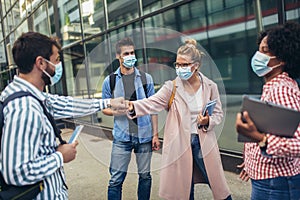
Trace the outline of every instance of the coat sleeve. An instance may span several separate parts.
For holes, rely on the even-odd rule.
[[[164,110],[162,109],[167,109],[169,100],[172,92],[172,83],[171,81],[167,81],[159,91],[155,94],[148,98],[143,99],[135,101],[133,101],[133,103],[135,110],[135,116],[133,116],[133,118],[149,114],[155,114],[158,112]]]
[[[217,99],[217,101],[216,105],[212,114],[212,116],[210,116],[209,125],[207,130],[209,131],[210,130],[214,128],[214,127],[222,122],[223,114],[222,106],[218,89],[216,84],[214,83],[212,83],[211,89],[210,94],[211,92],[210,100]]]

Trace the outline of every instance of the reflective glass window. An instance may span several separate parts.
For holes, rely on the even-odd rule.
[[[79,12],[78,1],[76,0],[73,0],[69,1],[57,1],[58,13],[58,22],[59,30],[55,30],[60,32],[55,34],[57,35],[61,35],[62,42],[61,42],[63,46],[74,42],[82,39],[81,34],[80,17]],[[54,13],[53,2],[53,1],[48,4],[49,8],[49,15],[51,23],[51,31],[54,35],[55,29],[55,18],[53,14]]]
[[[1,71],[0,74],[0,92],[9,84],[10,80],[9,71]],[[2,67],[2,64],[1,65]]]
[[[270,14],[270,12],[274,13],[277,13],[277,2],[273,3],[275,2],[272,0],[262,0],[264,1],[260,1],[261,9],[263,11],[267,11],[267,9]]]
[[[86,60],[88,64],[89,75],[90,81],[90,87],[91,93],[94,97],[101,98],[102,84],[105,77],[108,74],[106,70],[110,65],[111,63],[109,59],[108,52],[108,44],[104,36],[100,36],[88,41],[85,43],[87,52],[87,58]]]
[[[3,39],[3,33],[2,35],[3,31],[1,24],[0,27],[0,43]],[[1,21],[1,23],[2,23],[2,22]]]
[[[27,16],[31,14],[32,10],[32,2],[34,1],[31,0],[30,1],[26,1],[26,8]]]
[[[9,28],[7,24],[7,17],[4,17],[2,21],[4,29],[4,34],[6,37],[9,33]]]
[[[26,17],[27,15],[27,11],[28,7],[26,1],[27,0],[20,0],[19,3],[19,5],[20,15],[22,19]]]
[[[244,0],[225,0],[225,3],[226,7],[236,6],[237,5],[244,4]]]
[[[212,13],[217,11],[221,11],[223,9],[224,5],[224,1],[216,0],[206,0],[207,5],[207,9],[208,13]]]
[[[173,9],[169,10],[163,13],[162,16],[163,14],[164,27],[167,28],[172,29],[176,29],[176,18],[175,11],[176,10]]]
[[[14,32],[12,32],[9,36],[9,42],[11,45],[11,50],[12,48],[12,47],[16,39],[15,36]]]
[[[46,5],[44,4],[42,4],[36,11],[33,15],[34,29],[34,31],[36,31],[43,34],[48,35],[50,35],[49,24],[48,18],[46,10]]]
[[[145,19],[144,21],[145,27],[162,27],[163,25],[163,16],[162,14],[159,14],[155,15],[151,17]]]
[[[14,23],[13,16],[11,11],[9,11],[6,16],[7,20],[7,30],[5,30],[9,33],[15,28]]]
[[[109,46],[108,40],[105,40],[105,36],[103,35],[90,40],[85,43],[87,52],[86,62],[87,62],[89,78],[90,89],[90,93],[93,98],[102,98],[102,88],[103,82],[106,76],[110,74],[111,68],[114,63],[114,58],[110,58],[108,51],[108,44]],[[99,125],[103,125],[107,127],[113,127],[113,117],[104,115],[103,116],[102,112],[98,112],[98,113],[92,116],[92,123],[96,123]]]
[[[94,34],[96,34],[104,30],[105,24],[104,9],[102,1],[96,0],[81,0],[81,13],[83,24],[83,30],[85,37],[88,37]]]
[[[8,11],[10,10],[11,6],[11,0],[4,0],[2,1],[4,4],[4,14]]]
[[[154,11],[156,11],[166,6],[172,5],[174,3],[179,1],[181,0],[142,0],[143,14],[148,14]]]
[[[1,66],[0,70],[1,72],[4,68],[5,65],[6,67],[6,61],[5,48],[3,40],[1,43],[0,41],[0,68]]]
[[[141,1],[143,2],[143,14],[148,14],[161,8],[162,7],[161,2],[162,1],[146,0]]]
[[[226,6],[226,5],[223,1],[219,1],[215,0],[216,1],[206,1],[211,3],[208,3],[208,8],[210,7],[209,5],[213,6],[212,7],[211,9],[208,9],[208,20],[209,25],[211,25],[215,24],[218,26],[223,25],[222,22],[226,22],[226,25],[228,25],[228,22],[233,21],[233,23],[236,23],[236,20],[242,20],[245,16],[245,7],[243,1],[242,1],[238,4],[237,4],[230,6]],[[220,2],[215,4],[213,2]],[[218,8],[214,8],[215,5]],[[235,21],[232,20],[236,19],[235,20]]]
[[[15,38],[18,38],[22,33],[30,31],[28,29],[28,21],[26,20],[24,21],[23,22],[15,31]]]
[[[81,44],[79,44],[72,47],[63,50],[63,56],[64,66],[65,76],[67,88],[68,95],[74,96],[87,97],[88,92],[87,89],[86,75],[85,68],[85,61],[83,47]]]
[[[20,5],[18,0],[14,5],[12,9],[13,19],[14,17],[14,22],[15,26],[18,26],[21,22],[22,19],[20,15]]]
[[[107,0],[108,12],[108,20],[109,28],[116,26],[122,25],[124,23],[137,18],[138,16],[138,5],[137,0],[121,0],[123,1],[117,0]]]
[[[6,14],[6,1],[1,1],[1,7],[3,15],[5,12]]]
[[[177,76],[176,75],[173,65],[176,59],[176,53],[180,43],[182,34],[172,29],[162,28],[155,27],[157,28],[146,27],[145,29],[146,35],[145,33],[146,49],[146,55],[148,67],[149,73],[153,75],[154,82],[159,88],[159,85],[164,83],[164,81],[172,79]]]
[[[189,32],[198,30],[201,28],[207,27],[206,26],[205,6],[205,5],[204,1],[194,1],[189,4],[183,5],[178,8],[176,12],[176,20],[177,24],[180,24],[180,28],[179,30],[184,32],[189,31]]]
[[[31,0],[31,4],[30,2],[31,6],[32,10],[33,10],[38,7],[39,7],[40,3],[44,0]]]
[[[67,95],[73,96],[79,98],[92,98],[95,92],[90,90],[89,92],[88,88],[88,82],[90,75],[91,74],[87,74],[89,66],[87,66],[88,60],[85,58],[84,53],[83,45],[82,44],[78,44],[63,50],[63,56],[64,66],[65,78],[67,89]],[[77,119],[88,122],[90,122],[94,119],[95,115],[91,115],[93,116],[88,116]]]
[[[286,16],[287,20],[295,21],[296,22],[300,23],[300,11],[299,0],[286,0],[285,2]]]

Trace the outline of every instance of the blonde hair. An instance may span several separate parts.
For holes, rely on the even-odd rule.
[[[198,63],[201,64],[201,60],[203,55],[205,55],[204,53],[197,49],[197,41],[193,39],[190,38],[185,40],[185,44],[178,48],[180,49],[177,50],[177,54],[190,56],[192,60],[192,61],[196,62],[200,62]]]

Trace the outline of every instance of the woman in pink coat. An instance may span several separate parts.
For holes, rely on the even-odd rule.
[[[168,113],[165,125],[164,136],[164,142],[162,154],[162,166],[160,176],[160,181],[159,196],[165,199],[176,200],[183,200],[194,199],[194,183],[205,183],[209,184],[213,194],[214,199],[231,199],[230,192],[225,179],[214,129],[221,121],[223,116],[217,85],[198,71],[201,64],[202,53],[196,47],[196,40],[190,39],[186,41],[186,44],[178,48],[176,62],[174,63],[178,77],[173,81],[167,81],[161,89],[154,95],[146,99],[130,102],[129,113],[130,117],[136,117],[160,111],[164,109],[168,109],[168,104],[172,94],[174,83],[176,87],[176,92]],[[207,112],[204,117],[201,113],[206,103],[216,99],[217,103],[211,117]]]

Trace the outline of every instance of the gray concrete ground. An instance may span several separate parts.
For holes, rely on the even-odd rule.
[[[107,186],[110,178],[109,171],[110,154],[112,141],[94,136],[82,132],[78,139],[79,143],[77,149],[78,153],[76,159],[69,163],[65,164],[65,170],[67,178],[67,182],[69,189],[69,200],[81,200],[85,199],[92,200],[103,200],[107,199]],[[237,174],[229,172],[225,172],[225,175],[232,194],[233,199],[240,200],[246,200],[250,199],[251,186],[249,182],[243,182],[239,179]],[[123,186],[123,200],[137,200],[137,194],[136,196],[138,176],[135,172],[136,171],[134,157],[132,155],[132,161],[130,164],[127,176]],[[161,153],[153,153],[151,170],[152,169],[152,185],[151,200],[159,200],[158,194],[159,178],[159,162],[161,157]],[[211,192],[208,186],[203,184],[198,184],[195,188],[195,199],[200,200],[213,200]],[[72,129],[64,129],[63,134],[64,139],[68,139],[72,133]]]

